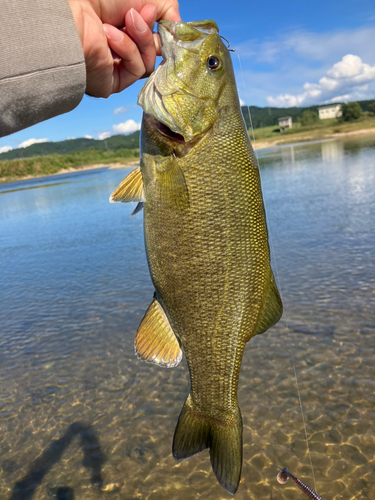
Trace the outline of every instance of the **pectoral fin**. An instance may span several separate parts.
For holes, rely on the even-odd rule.
[[[145,315],[138,329],[135,342],[135,348],[137,356],[141,359],[147,362],[156,364],[165,367],[173,367],[178,365],[182,358],[182,352],[178,341],[171,327],[168,319],[162,307],[155,297]]]
[[[282,315],[283,309],[282,302],[272,273],[268,293],[265,300],[265,305],[263,309],[259,318],[255,332],[251,336],[263,333],[278,322]]]
[[[143,181],[141,172],[139,167],[137,167],[122,181],[115,191],[111,194],[110,198],[110,202],[144,202],[143,187]]]
[[[160,157],[155,157],[156,165],[155,169],[156,181],[156,186],[161,203],[166,203],[179,209],[183,209],[188,207],[188,190],[183,172],[175,156],[174,155],[166,158]]]

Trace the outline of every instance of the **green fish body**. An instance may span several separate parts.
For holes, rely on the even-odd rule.
[[[111,201],[138,201],[144,209],[144,226],[147,257],[155,292],[154,298],[138,330],[136,341],[136,351],[139,357],[149,362],[168,367],[176,366],[185,353],[191,380],[191,389],[179,418],[173,441],[173,454],[176,459],[186,458],[209,447],[212,467],[220,484],[232,494],[237,490],[242,467],[242,422],[237,400],[237,386],[244,347],[253,336],[264,332],[281,318],[282,305],[271,269],[267,230],[258,167],[241,113],[230,55],[218,34],[218,29],[213,20],[189,23],[162,21],[159,28],[164,61],[151,76],[140,93],[139,102],[144,110],[141,135],[141,165],[126,178],[112,195]]]

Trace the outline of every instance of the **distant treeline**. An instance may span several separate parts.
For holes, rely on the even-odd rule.
[[[249,106],[251,115],[252,123],[254,129],[264,127],[272,126],[274,125],[278,127],[278,118],[289,116],[292,117],[294,124],[303,112],[308,110],[317,113],[320,106],[302,107],[281,108],[269,107],[263,108],[255,106]],[[358,101],[358,102],[363,112],[369,111],[369,106],[375,100]],[[248,107],[243,105],[241,109],[247,126],[250,129],[250,123]]]
[[[73,152],[93,151],[110,151],[115,152],[121,150],[139,148],[139,131],[127,135],[115,135],[103,140],[99,140],[83,138],[73,139],[57,142],[47,142],[34,144],[26,148],[19,148],[0,154],[0,165],[2,161],[20,158],[28,158],[55,154],[62,155],[69,154]],[[318,106],[282,108],[268,107],[263,108],[255,106],[249,106],[254,129],[271,126],[278,126],[278,120],[280,117],[291,116],[294,124],[304,111],[309,110],[317,114]],[[242,112],[248,128],[250,128],[249,110],[247,106],[242,106]],[[369,107],[373,100],[358,101],[363,112],[369,111]]]
[[[29,158],[23,158],[1,161],[0,164],[0,179],[7,181],[16,180],[23,177],[30,176],[41,176],[53,174],[63,169],[76,168],[86,165],[101,164],[122,163],[126,164],[132,159],[136,160],[139,156],[139,149],[119,149],[115,151],[103,151],[91,149],[90,150],[70,153],[61,155],[57,154],[36,156]]]
[[[75,152],[79,152],[91,150],[104,151],[117,151],[121,149],[134,149],[139,147],[139,130],[129,135],[115,135],[103,140],[99,140],[83,138],[71,139],[58,142],[47,142],[34,144],[25,148],[14,149],[5,153],[0,154],[0,160],[9,160],[19,158],[28,158],[36,156],[41,156],[55,154],[63,155]]]

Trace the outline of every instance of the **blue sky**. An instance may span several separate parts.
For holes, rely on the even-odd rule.
[[[278,1],[272,0],[260,2],[211,0],[180,0],[180,11],[183,20],[190,21],[212,18],[219,26],[221,34],[227,38],[240,56],[242,68],[241,72],[238,56],[233,53],[233,63],[235,68],[238,88],[241,99],[248,105],[285,107],[327,103],[336,101],[359,100],[375,98],[375,0],[352,0]],[[106,99],[97,99],[85,96],[79,106],[73,111],[0,139],[0,151],[26,144],[48,140],[56,141],[72,138],[88,136],[95,138],[132,131],[140,124],[142,110],[136,105],[138,93],[144,82],[140,81],[121,93]]]

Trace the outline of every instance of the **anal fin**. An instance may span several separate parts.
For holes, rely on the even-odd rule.
[[[182,351],[178,341],[171,327],[168,319],[162,307],[155,297],[153,301],[147,310],[143,319],[138,329],[135,342],[135,348],[137,356],[141,359],[147,362],[156,364],[165,367],[174,367],[178,365],[182,358]]]

